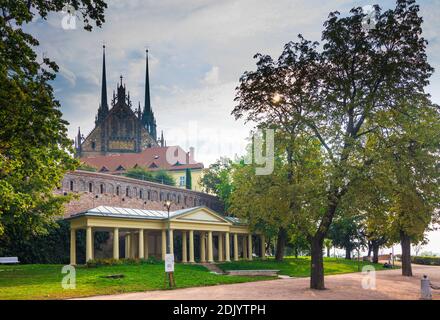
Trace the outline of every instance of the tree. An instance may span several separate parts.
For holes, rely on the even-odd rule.
[[[324,240],[324,245],[326,249],[327,253],[327,257],[330,257],[330,251],[333,245],[333,244],[332,240],[327,238],[327,239]]]
[[[382,158],[376,163],[375,168],[385,176],[382,180],[388,181],[388,198],[389,208],[387,212],[390,223],[390,237],[392,241],[399,241],[402,248],[402,276],[412,276],[411,261],[411,243],[416,244],[424,240],[424,233],[429,230],[429,225],[438,221],[439,217],[438,209],[440,205],[440,163],[439,159],[440,143],[440,108],[424,99],[410,104],[403,104],[401,113],[391,112],[387,115],[388,121],[398,123],[395,130],[390,132],[384,131],[380,132],[382,139],[376,141],[387,141],[387,148],[382,154]]]
[[[230,202],[230,212],[248,221],[252,228],[265,232],[269,237],[276,236],[277,241],[275,257],[279,262],[283,259],[286,246],[289,242],[298,252],[305,249],[301,241],[306,238],[304,231],[310,229],[311,225],[309,222],[318,208],[322,206],[322,196],[326,187],[319,183],[322,178],[322,160],[320,147],[316,140],[297,135],[294,140],[288,135],[280,132],[275,135],[276,142],[274,160],[274,172],[269,175],[255,175],[255,165],[247,165],[241,164],[233,167],[232,182],[232,192]],[[295,153],[290,151],[295,149]]]
[[[124,174],[124,176],[135,179],[147,181],[158,182],[152,172],[147,170],[146,168],[141,167],[137,167],[135,168],[131,168],[127,170]]]
[[[154,181],[157,182],[168,185],[173,186],[177,185],[174,179],[170,174],[163,170],[158,170],[154,175]]]
[[[191,190],[192,188],[192,182],[191,169],[189,168],[188,167],[185,171],[185,185],[186,189]]]
[[[19,233],[21,237],[27,238],[37,234],[47,233],[47,228],[55,225],[55,220],[60,217],[65,202],[70,200],[70,196],[55,195],[53,191],[59,184],[66,171],[73,170],[78,163],[72,157],[72,143],[67,136],[67,122],[62,119],[59,102],[55,99],[53,89],[50,84],[58,70],[58,66],[46,57],[40,60],[34,49],[39,44],[38,40],[24,31],[24,26],[37,16],[45,19],[50,12],[60,12],[68,1],[42,1],[31,0],[27,1],[3,1],[0,5],[1,12],[0,19],[0,100],[0,231],[4,245],[15,241],[14,235]],[[102,1],[79,0],[70,2],[82,16],[85,30],[92,30],[90,22],[94,21],[98,27],[104,22],[103,12],[107,5]]]
[[[326,202],[322,209],[315,215],[314,230],[306,230],[311,246],[311,274],[310,287],[314,289],[324,289],[323,242],[344,198],[358,179],[360,180],[375,160],[365,156],[366,139],[370,133],[380,129],[395,130],[395,123],[389,123],[383,115],[392,110],[399,112],[402,105],[398,102],[428,99],[424,89],[434,69],[427,63],[426,49],[427,42],[421,35],[422,19],[419,15],[419,7],[414,0],[397,0],[395,8],[382,12],[379,6],[375,6],[378,21],[373,30],[363,30],[362,23],[365,16],[361,8],[353,8],[350,15],[341,17],[339,12],[332,12],[324,25],[321,47],[317,42],[306,41],[300,34],[298,42],[288,42],[277,62],[269,56],[258,54],[257,70],[243,73],[237,91],[237,105],[232,112],[237,119],[246,116],[246,120],[274,124],[286,132],[291,133],[293,128],[299,128],[308,135],[318,140],[326,156],[326,173],[322,182],[326,187]]]
[[[345,259],[351,259],[351,252],[355,249],[365,245],[365,241],[361,225],[361,217],[357,216],[339,216],[333,223],[330,227],[329,231],[328,236],[331,240],[332,244],[337,247],[345,249],[346,251]]]
[[[175,186],[176,183],[173,177],[165,171],[164,170],[160,170],[156,172],[152,172],[147,170],[146,168],[140,167],[135,167],[137,168],[132,168],[127,170],[127,172],[123,174],[127,177],[136,179],[141,180],[154,182],[168,185]]]
[[[200,180],[204,192],[211,193],[217,195],[222,201],[224,206],[225,212],[228,212],[230,198],[232,190],[232,182],[231,178],[232,172],[232,165],[233,163],[231,159],[224,157],[218,160],[203,171],[203,174]]]

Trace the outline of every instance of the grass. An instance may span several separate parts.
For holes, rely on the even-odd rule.
[[[279,262],[274,260],[272,257],[264,261],[260,260],[246,261],[231,262],[219,264],[218,265],[223,271],[232,270],[244,270],[267,269],[273,269],[280,270],[279,274],[294,277],[306,277],[310,276],[310,257],[300,257],[296,258],[292,257],[285,257],[284,261]],[[367,262],[353,260],[349,260],[337,258],[324,258],[324,271],[325,275],[339,274],[357,272],[362,269],[363,266],[368,265],[373,265],[378,270],[384,269],[381,264],[374,264]]]
[[[61,273],[62,265],[18,265],[0,266],[0,299],[60,299],[89,296],[164,289],[164,266],[162,262],[155,264],[126,264],[88,268],[84,266],[76,266],[76,289],[63,289],[61,285],[62,280],[65,275]],[[272,279],[271,277],[258,277],[218,275],[211,273],[205,267],[198,265],[191,265],[175,264],[175,271],[176,288],[180,288],[244,282]],[[252,269],[279,269],[281,274],[296,277],[308,277],[310,272],[310,258],[304,257],[299,258],[287,257],[283,262],[278,262],[271,258],[264,260],[242,261],[218,264],[222,270]],[[325,275],[334,274],[358,272],[358,262],[343,259],[324,258]],[[116,279],[104,278],[105,275],[124,274],[124,278]],[[377,270],[383,269],[381,265],[375,265]],[[361,267],[371,263],[361,263]],[[209,294],[205,297],[209,300]]]
[[[162,262],[157,264],[128,264],[88,268],[84,266],[76,266],[76,289],[63,289],[61,285],[62,280],[65,275],[61,273],[63,265],[16,265],[0,266],[0,299],[60,299],[98,295],[164,289],[164,266]],[[175,280],[177,288],[246,282],[268,279],[272,277],[236,277],[214,274],[204,267],[199,265],[191,265],[175,264]],[[103,278],[104,275],[124,274],[125,278],[117,279]]]

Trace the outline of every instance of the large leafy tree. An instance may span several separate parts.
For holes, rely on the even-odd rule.
[[[232,185],[232,178],[233,162],[230,158],[222,157],[212,164],[206,169],[203,171],[203,175],[200,179],[200,183],[202,186],[204,192],[211,193],[216,195],[222,200],[224,207],[225,212],[228,212],[231,194],[233,186]]]
[[[39,41],[22,29],[36,16],[45,19],[49,13],[61,11],[64,6],[69,3],[82,15],[85,30],[92,30],[91,20],[99,27],[104,21],[103,12],[106,6],[103,1],[78,0],[68,1],[43,1],[30,0],[26,1],[0,1],[0,8],[0,177],[0,234],[4,244],[19,238],[23,239],[32,235],[46,232],[48,225],[53,224],[55,217],[59,217],[63,203],[70,198],[56,195],[52,192],[59,184],[65,172],[75,168],[76,163],[71,156],[71,142],[67,137],[67,122],[62,119],[59,102],[55,98],[50,82],[54,78],[58,68],[56,64],[45,57],[40,59],[35,52],[35,47],[39,45]]]
[[[424,90],[433,71],[425,53],[427,42],[422,36],[422,19],[419,15],[419,7],[414,0],[397,0],[395,9],[383,11],[376,5],[377,23],[374,29],[366,30],[361,25],[366,14],[360,8],[353,8],[348,16],[341,16],[339,12],[332,12],[324,25],[321,47],[317,42],[308,41],[299,35],[299,41],[286,44],[283,52],[277,61],[266,55],[257,55],[257,70],[243,73],[237,91],[237,105],[232,112],[236,118],[244,117],[249,121],[272,123],[290,133],[295,126],[319,141],[322,148],[325,152],[327,168],[322,184],[326,186],[326,200],[322,209],[316,212],[313,227],[307,230],[307,236],[311,244],[311,275],[310,286],[314,289],[324,289],[323,242],[336,215],[344,197],[375,161],[367,156],[365,150],[368,135],[381,128],[394,129],[395,123],[388,123],[383,115],[392,110],[399,112],[403,102],[426,99],[427,95]]]
[[[412,276],[411,263],[411,244],[416,244],[424,240],[424,234],[429,228],[430,224],[438,222],[438,209],[440,205],[440,161],[439,157],[440,141],[440,108],[426,100],[405,104],[399,110],[403,112],[390,111],[386,114],[387,122],[395,123],[394,130],[382,130],[376,131],[370,142],[380,144],[381,155],[373,165],[371,170],[373,188],[377,189],[381,187],[381,197],[373,197],[370,206],[377,206],[377,202],[383,208],[382,213],[375,213],[373,218],[387,221],[387,229],[382,234],[389,238],[391,242],[400,242],[402,249],[402,274],[406,276]],[[367,196],[372,191],[366,191]]]
[[[234,167],[232,178],[233,189],[230,202],[230,211],[234,214],[247,220],[252,227],[265,233],[270,237],[277,236],[276,255],[277,260],[283,260],[285,248],[288,243],[297,251],[302,251],[304,247],[303,242],[307,230],[311,228],[315,214],[322,207],[325,188],[320,182],[323,177],[321,150],[316,140],[296,135],[294,140],[290,135],[281,132],[276,134],[276,143],[274,162],[274,172],[269,175],[255,175],[255,165],[243,165]],[[294,154],[288,150],[295,150]]]

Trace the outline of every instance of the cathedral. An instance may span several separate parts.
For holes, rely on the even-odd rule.
[[[145,88],[145,97],[143,109],[142,110],[140,102],[134,110],[130,97],[130,93],[126,89],[122,75],[120,78],[120,83],[118,83],[116,93],[113,90],[113,95],[109,106],[107,99],[106,68],[105,57],[105,46],[103,46],[102,85],[101,86],[101,100],[95,120],[95,127],[85,139],[79,128],[75,143],[76,157],[81,158],[127,153],[141,153],[143,150],[154,147],[164,147],[165,143],[162,135],[158,140],[157,133],[157,126],[155,117],[151,107],[149,81],[148,56],[148,49],[146,53]]]

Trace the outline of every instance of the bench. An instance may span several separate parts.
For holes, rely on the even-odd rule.
[[[19,263],[18,257],[0,257],[0,264],[14,264]]]
[[[231,270],[227,271],[228,276],[229,275],[240,276],[277,276],[280,270],[274,270],[268,269],[270,270]]]

